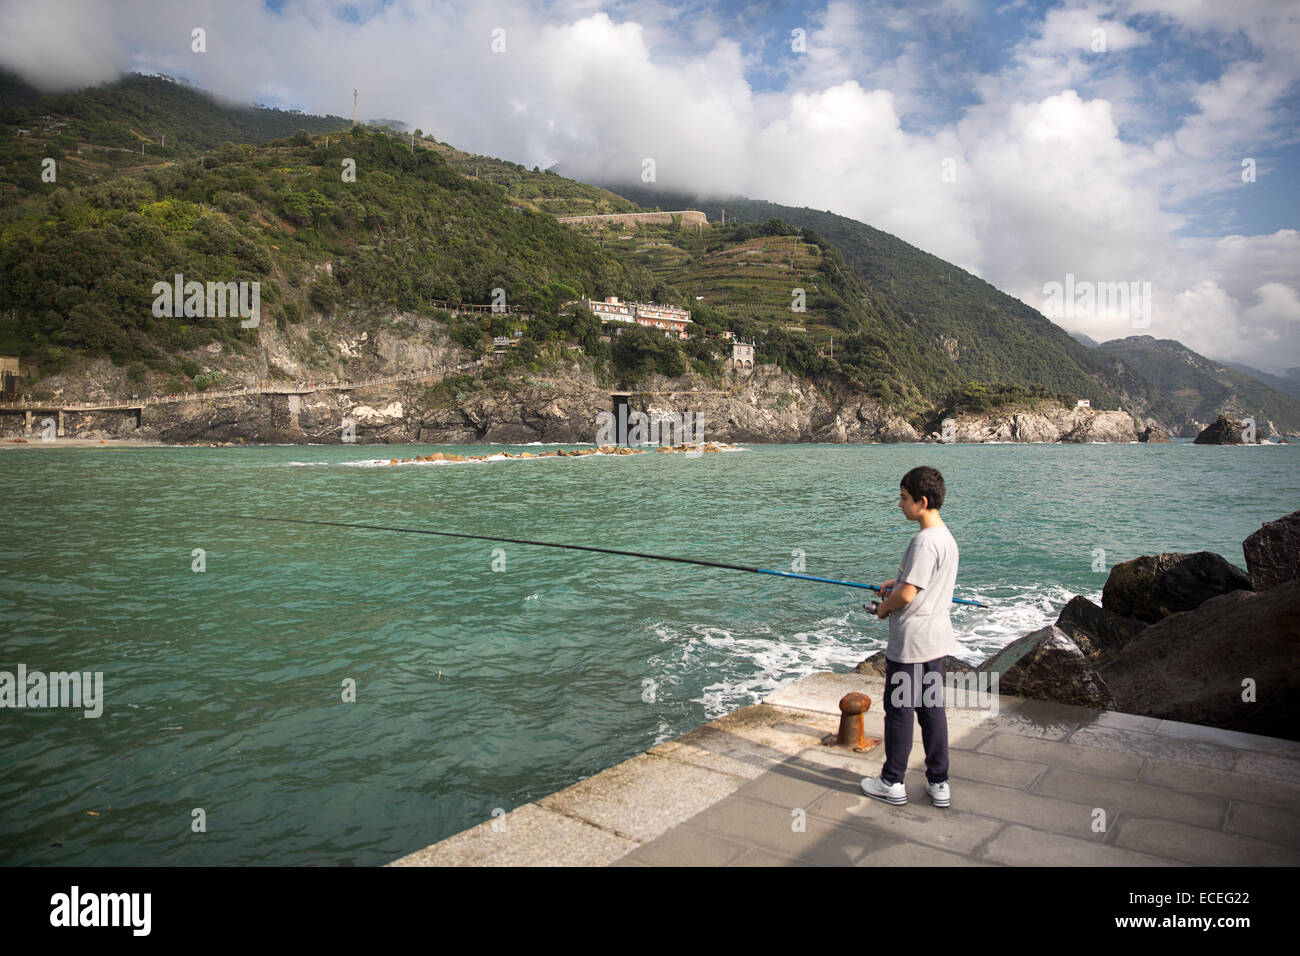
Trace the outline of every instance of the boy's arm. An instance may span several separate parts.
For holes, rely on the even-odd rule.
[[[938,563],[938,555],[933,546],[927,539],[918,534],[909,545],[900,568],[900,573],[895,581],[892,591],[877,607],[877,616],[882,619],[889,614],[906,606],[915,599],[921,588],[929,587]]]
[[[903,607],[912,602],[919,592],[918,588],[911,584],[905,583],[898,587],[886,598],[878,603],[877,612],[878,618],[883,619],[890,613]]]

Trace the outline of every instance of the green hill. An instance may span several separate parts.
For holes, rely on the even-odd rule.
[[[12,74],[0,74],[0,121],[9,126],[29,128],[32,135],[72,144],[83,142],[140,153],[142,147],[152,155],[181,156],[218,148],[225,142],[256,144],[290,136],[300,129],[312,134],[347,129],[352,122],[338,116],[315,116],[293,111],[224,103],[203,91],[163,77],[131,74],[113,83],[66,94],[43,96]]]
[[[948,355],[932,347],[923,334],[855,275],[837,248],[810,230],[801,230],[775,219],[761,225],[739,224],[701,228],[664,224],[569,226],[598,238],[606,252],[619,258],[632,275],[642,270],[652,279],[649,298],[689,308],[701,332],[716,333],[727,330],[756,343],[758,361],[780,364],[786,370],[825,382],[838,382],[864,391],[905,414],[917,415],[944,401],[964,380]],[[692,354],[705,356],[698,344]]]
[[[635,203],[602,188],[562,177],[549,170],[533,169],[505,160],[461,151],[450,145],[433,141],[432,145],[454,169],[467,176],[501,187],[512,200],[554,217],[624,213],[641,211]]]
[[[536,313],[517,355],[536,365],[548,343],[579,342],[589,360],[625,378],[653,370],[675,375],[690,360],[703,375],[719,375],[724,348],[707,334],[729,330],[756,342],[758,358],[828,386],[862,390],[919,423],[953,401],[984,407],[1003,398],[1088,396],[1099,407],[1113,398],[1075,359],[1087,351],[1038,314],[942,261],[854,221],[801,209],[802,225],[771,217],[758,222],[684,229],[678,224],[586,227],[557,224],[554,216],[638,211],[636,202],[562,176],[456,150],[417,131],[409,137],[358,127],[339,133],[341,120],[221,104],[197,90],[159,78],[135,76],[108,86],[36,101],[17,83],[0,86],[0,276],[0,348],[43,376],[100,355],[138,371],[194,378],[194,351],[216,341],[236,352],[255,345],[257,334],[226,318],[154,316],[152,287],[180,273],[189,281],[259,281],[263,318],[287,329],[319,315],[367,317],[396,310],[441,317],[456,343],[480,351],[504,323],[498,317],[454,318],[439,309],[444,302],[488,303],[501,288],[507,303]],[[565,307],[579,298],[611,295],[690,307],[703,333],[684,347],[640,334],[605,344],[592,317]],[[45,182],[40,173],[47,158],[57,160],[57,182]],[[749,202],[741,216],[786,208]],[[807,221],[836,230],[838,242]]]
[[[1127,392],[1150,405],[1153,415],[1177,428],[1196,422],[1204,425],[1213,422],[1221,413],[1236,418],[1253,417],[1258,424],[1261,434],[1268,434],[1264,424],[1271,422],[1278,431],[1288,434],[1300,433],[1300,401],[1224,364],[1202,356],[1174,340],[1159,340],[1147,334],[1105,342],[1099,348],[1102,354],[1108,356],[1115,375],[1123,381]]]
[[[933,346],[951,356],[961,377],[972,380],[1033,386],[1090,399],[1094,408],[1116,408],[1120,403],[1120,384],[1097,357],[1037,311],[986,282],[879,229],[834,213],[741,198],[717,199],[606,184],[608,188],[642,205],[700,209],[712,220],[720,219],[725,208],[727,221],[762,222],[775,216],[796,226],[810,228],[840,249],[846,262],[864,282],[925,334]]]
[[[162,319],[152,315],[153,285],[181,272],[188,281],[260,281],[263,316],[283,325],[332,308],[434,312],[437,301],[491,302],[494,288],[504,288],[507,303],[554,316],[560,303],[585,295],[632,295],[635,290],[621,264],[588,240],[543,215],[510,203],[499,188],[457,174],[437,153],[358,128],[349,133],[313,139],[304,133],[260,146],[228,145],[212,153],[121,171],[61,168],[58,183],[13,181],[0,208],[0,348],[48,372],[74,355],[102,356],[171,371],[178,353],[215,340],[246,348],[256,335],[223,318]],[[20,157],[17,165],[37,164],[44,147],[9,138],[0,155]],[[355,183],[342,178],[347,163],[355,163]],[[467,331],[470,342],[487,331],[475,323]]]

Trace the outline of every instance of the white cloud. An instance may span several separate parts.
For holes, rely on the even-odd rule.
[[[1145,34],[1126,25],[1123,21],[1109,18],[1111,10],[1109,4],[1089,7],[1061,8],[1048,11],[1043,21],[1039,37],[1030,43],[1029,47],[1040,56],[1068,52],[1104,53],[1117,52],[1146,44],[1148,40]]]

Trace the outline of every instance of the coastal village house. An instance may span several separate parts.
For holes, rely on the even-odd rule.
[[[580,300],[580,305],[587,309],[604,325],[615,322],[632,323],[662,331],[668,337],[685,340],[691,337],[688,327],[692,322],[689,311],[668,305],[634,302],[623,302],[612,296],[602,301],[587,299]]]
[[[753,369],[755,343],[747,343],[733,342],[731,357],[725,361],[725,367],[730,370]]]

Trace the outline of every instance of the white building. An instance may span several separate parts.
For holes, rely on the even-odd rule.
[[[732,357],[725,362],[726,367],[731,370],[742,369],[753,369],[755,362],[754,351],[755,343],[746,343],[734,342],[732,346]]]
[[[616,297],[611,296],[602,301],[587,299],[580,300],[580,305],[586,308],[601,322],[625,322],[663,331],[665,336],[684,340],[691,337],[687,327],[692,323],[689,311],[668,305],[633,302],[622,302]]]

